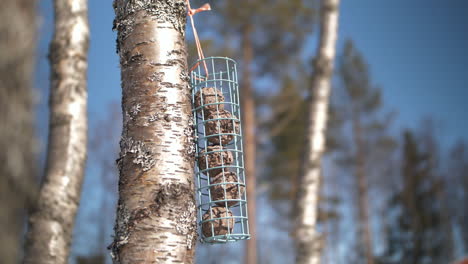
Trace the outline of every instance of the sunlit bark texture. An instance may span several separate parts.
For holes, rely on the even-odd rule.
[[[33,81],[33,71],[35,62],[36,36],[36,1],[24,0],[2,0],[0,10],[0,150],[0,201],[0,262],[8,264],[13,263],[18,263],[19,253],[21,246],[21,238],[23,234],[23,223],[25,215],[25,210],[35,198],[36,190],[35,178],[36,174],[35,157],[37,145],[34,134],[34,105],[32,85]]]
[[[47,159],[45,177],[40,190],[37,206],[30,217],[26,248],[25,263],[67,263],[70,247],[74,221],[79,203],[82,182],[86,157],[87,135],[87,118],[86,114],[87,96],[86,80],[87,64],[87,56],[89,33],[87,17],[87,0],[56,0],[54,4],[55,24],[55,32],[50,48],[49,58],[51,66],[51,86],[49,103],[50,109],[50,117]]]
[[[118,164],[120,173],[119,186],[119,199],[115,229],[115,239],[111,246],[114,263],[193,263],[196,239],[196,210],[194,196],[193,166],[194,150],[189,81],[187,73],[187,56],[185,44],[186,6],[185,0],[114,0],[116,17],[114,25],[118,32],[117,48],[119,53],[121,66],[123,127]]]
[[[320,40],[314,64],[314,74],[310,91],[311,95],[308,104],[307,135],[307,141],[302,172],[300,179],[298,197],[296,203],[296,208],[298,208],[298,219],[296,228],[297,254],[297,263],[315,264],[320,262],[321,254],[322,242],[316,228],[317,223],[320,181],[321,181],[321,158],[325,149],[325,137],[327,118],[329,100],[331,88],[331,78],[333,70],[333,63],[336,51],[336,44],[338,29],[339,0],[322,0]]]

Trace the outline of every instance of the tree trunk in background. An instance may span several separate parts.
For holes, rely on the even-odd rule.
[[[36,184],[37,168],[36,164],[37,144],[34,129],[35,112],[32,86],[33,80],[33,72],[35,64],[37,28],[36,1],[22,0],[2,0],[0,11],[0,144],[1,150],[0,155],[0,225],[1,229],[0,244],[0,258],[2,263],[11,264],[19,262],[19,250],[21,246],[21,238],[23,234],[23,224],[26,208],[30,207],[37,193]]]
[[[248,204],[249,230],[252,237],[246,243],[246,247],[245,264],[253,264],[257,263],[256,224],[256,173],[255,169],[256,153],[256,138],[255,133],[256,125],[255,112],[256,114],[254,97],[251,84],[251,70],[250,66],[252,61],[252,45],[250,37],[252,29],[250,24],[245,24],[242,30],[242,40],[243,66],[241,93],[241,102],[243,109],[243,118],[244,122],[243,126],[244,132],[245,167],[246,173],[246,184]]]
[[[186,0],[115,0],[114,5],[116,16],[114,26],[118,31],[117,47],[120,57],[123,99],[122,98],[123,127],[118,164],[120,176],[119,183],[119,198],[114,241],[111,246],[114,263],[193,263],[197,237],[196,208],[194,197],[194,144],[189,81],[187,70],[187,54],[185,44]]]
[[[51,44],[49,57],[51,66],[51,87],[49,103],[50,109],[50,117],[47,162],[44,181],[40,190],[38,203],[29,220],[29,229],[27,237],[25,263],[67,263],[70,247],[75,217],[78,208],[86,158],[87,144],[87,92],[86,81],[89,32],[87,14],[87,0],[56,0],[54,4],[55,24],[55,33]]]
[[[321,159],[325,149],[325,139],[329,99],[331,88],[331,79],[333,71],[333,62],[335,57],[338,28],[339,0],[323,0],[321,9],[321,24],[320,41],[314,63],[314,70],[315,70],[310,89],[311,96],[308,103],[307,138],[306,149],[302,169],[302,173],[299,184],[298,196],[296,202],[296,206],[298,215],[295,236],[297,247],[297,263],[315,264],[320,262],[322,243],[321,239],[316,229],[317,227],[319,193],[319,189],[321,178]]]
[[[357,188],[358,204],[358,217],[359,235],[364,252],[364,256],[367,264],[374,264],[372,233],[370,222],[368,192],[368,184],[365,171],[365,161],[364,144],[362,138],[362,130],[358,112],[353,114],[352,126],[354,139],[353,139],[356,150],[355,156],[356,160],[356,174],[358,189]]]

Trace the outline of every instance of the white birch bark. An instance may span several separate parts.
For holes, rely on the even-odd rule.
[[[114,0],[116,17],[114,25],[118,32],[118,51],[120,56],[122,87],[123,128],[118,163],[120,175],[119,180],[119,199],[114,241],[110,247],[114,263],[193,263],[196,239],[196,207],[194,197],[194,156],[193,127],[187,68],[187,56],[185,44],[186,0]]]
[[[321,180],[321,159],[325,149],[325,139],[328,109],[331,86],[331,80],[333,69],[333,62],[335,57],[338,28],[339,0],[323,0],[322,3],[320,40],[314,64],[315,71],[311,87],[311,97],[308,103],[307,138],[306,150],[302,167],[302,174],[300,178],[299,190],[296,207],[298,210],[298,216],[296,226],[295,238],[297,243],[297,257],[296,262],[303,264],[319,264],[321,257],[322,240],[316,229],[318,216],[319,189]]]
[[[51,66],[50,116],[48,149],[45,176],[39,195],[38,203],[29,220],[29,228],[26,246],[25,263],[67,263],[69,253],[75,217],[79,203],[87,150],[87,90],[86,85],[87,57],[89,33],[87,14],[87,0],[57,0],[54,2],[55,28],[53,40],[50,46],[50,53],[49,58]]]

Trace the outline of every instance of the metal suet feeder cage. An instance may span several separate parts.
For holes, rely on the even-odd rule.
[[[197,187],[198,211],[198,224],[200,228],[201,241],[209,243],[223,243],[240,240],[250,239],[248,223],[244,165],[239,100],[239,89],[237,75],[236,62],[232,59],[221,57],[209,57],[197,61],[191,72],[192,97],[196,144],[196,161],[195,168]]]

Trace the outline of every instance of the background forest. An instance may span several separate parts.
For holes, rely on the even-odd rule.
[[[322,263],[343,264],[361,263],[376,264],[384,263],[433,264],[451,263],[468,255],[468,88],[467,53],[468,3],[463,1],[342,1],[339,8],[339,27],[326,138],[326,151],[322,160],[323,176],[319,200],[319,229],[323,243]],[[319,1],[279,0],[237,1],[218,0],[214,1],[191,1],[193,7],[209,2],[213,10],[194,16],[205,56],[224,56],[234,58],[241,65],[239,80],[250,79],[248,94],[253,107],[247,109],[255,118],[253,149],[255,165],[250,176],[255,179],[255,220],[256,228],[252,259],[246,258],[246,242],[229,243],[224,245],[197,244],[196,263],[294,263],[296,251],[294,241],[301,234],[293,233],[298,208],[294,204],[300,183],[299,178],[306,134],[306,107],[311,95],[309,90],[315,70],[314,58],[319,36]],[[90,35],[88,79],[88,155],[80,205],[74,229],[70,263],[112,263],[107,247],[112,243],[118,195],[118,171],[115,162],[118,157],[122,123],[119,58],[115,51],[116,33],[111,29],[115,15],[111,1],[88,1]],[[0,147],[9,151],[30,151],[31,168],[24,168],[38,185],[44,170],[47,151],[49,78],[48,48],[54,31],[52,1],[40,0],[36,6],[37,21],[25,22],[38,30],[30,45],[36,45],[35,54],[28,54],[34,61],[33,79],[29,81],[34,88],[30,99],[35,118],[33,128],[22,128],[20,133],[0,124]],[[8,219],[12,214],[7,208],[28,208],[32,194],[15,199],[17,191],[8,194],[8,179],[0,178],[0,219]],[[0,238],[5,251],[21,252],[25,223],[25,212],[18,214],[17,238]],[[191,28],[187,23],[187,37],[190,65],[197,59]],[[0,123],[9,117],[1,105],[13,98],[12,93],[0,90]],[[22,143],[31,149],[10,150],[7,143],[19,136],[30,140]],[[18,85],[9,83],[8,64],[2,64],[0,74],[1,86]],[[6,61],[13,52],[5,43],[0,45],[0,61]],[[34,185],[23,183],[20,192],[35,193]],[[0,173],[8,160],[0,154]],[[0,7],[0,15],[6,16],[7,8]]]

